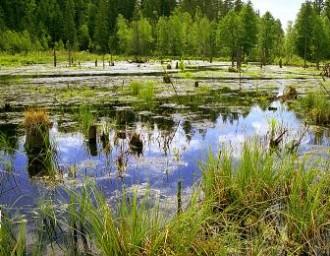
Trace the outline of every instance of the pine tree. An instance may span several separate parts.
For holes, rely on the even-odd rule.
[[[324,58],[326,59],[330,59],[330,17],[329,19],[327,15],[324,15],[323,20],[324,24],[324,28],[325,34],[326,35],[324,41],[325,39],[326,45],[324,51]]]
[[[220,46],[227,48],[231,57],[232,62],[232,66],[234,66],[235,58],[237,63],[237,68],[240,68],[241,57],[242,51],[242,41],[243,43],[242,36],[244,29],[240,17],[235,11],[231,11],[220,21],[218,29],[218,42],[220,42]]]
[[[117,22],[117,35],[119,42],[121,53],[127,53],[129,46],[130,41],[132,36],[132,32],[130,28],[129,27],[128,22],[124,17],[124,16],[120,14],[118,17]]]
[[[183,27],[181,14],[180,12],[176,12],[169,18],[170,38],[169,46],[171,53],[171,55],[176,56],[182,56],[184,52],[185,46],[185,42],[184,35],[185,37],[184,31],[184,27]]]
[[[161,57],[165,56],[169,54],[169,48],[170,36],[169,29],[168,18],[166,17],[160,17],[157,23],[156,30],[157,48],[157,52]]]
[[[105,67],[105,61],[104,63],[105,54],[109,52],[109,36],[110,28],[109,30],[108,11],[108,0],[99,0],[97,10],[96,22],[95,33],[95,40],[97,48],[97,51],[103,54],[103,67]]]
[[[160,12],[159,12],[161,16],[170,16],[170,15],[175,8],[176,6],[176,0],[159,0],[160,2]]]
[[[303,3],[297,17],[297,20],[295,25],[295,29],[297,33],[296,40],[296,47],[298,55],[304,59],[304,65],[306,68],[306,61],[311,59],[312,55],[313,34],[310,32],[312,32],[314,28],[314,24],[315,12],[311,3],[312,2],[305,2],[307,3]]]
[[[288,64],[291,62],[296,51],[295,44],[296,36],[296,32],[293,26],[293,22],[289,22],[286,33],[286,35],[284,43],[284,49],[285,59],[286,57],[285,63]]]
[[[273,17],[270,12],[266,12],[262,18],[261,19],[260,29],[259,34],[259,49],[261,61],[262,65],[264,65],[272,63],[277,44],[276,43],[278,32],[278,25]]]
[[[160,9],[161,9],[160,5],[160,1],[158,0],[157,1],[153,0],[143,0],[142,3],[142,8],[143,16],[150,19],[155,20],[159,19],[158,18],[161,14]]]
[[[118,12],[124,16],[124,18],[130,21],[133,19],[134,15],[135,8],[136,6],[140,1],[134,0],[120,0],[118,3]]]
[[[247,55],[249,55],[252,49],[256,46],[258,38],[258,18],[254,10],[251,2],[249,1],[247,4],[242,7],[240,14],[244,34],[242,35],[243,41],[242,43],[243,47],[243,53]]]
[[[69,66],[71,66],[72,62],[72,58],[71,54],[72,50],[76,41],[76,30],[74,18],[74,8],[73,1],[71,0],[66,0],[65,2],[64,15],[64,40],[66,44],[68,51],[69,55],[68,58]]]
[[[63,30],[64,26],[63,21],[63,16],[61,11],[59,5],[56,0],[46,0],[48,1],[44,1],[40,2],[41,5],[39,9],[40,20],[44,21],[43,22],[43,25],[47,32],[50,40],[50,46],[53,50],[54,64],[55,68],[57,66],[57,62],[56,51],[57,44],[63,37]]]
[[[240,12],[243,7],[243,3],[242,0],[235,0],[234,5],[234,9],[236,12]]]
[[[180,5],[182,12],[187,12],[191,14],[192,15],[194,15],[196,11],[197,7],[199,7],[199,1],[197,0],[182,0],[180,3]]]
[[[327,46],[329,38],[328,39],[327,34],[325,28],[325,24],[321,17],[322,16],[316,15],[313,17],[313,21],[312,40],[312,57],[315,62],[318,70],[320,61],[324,58],[327,53]]]
[[[5,17],[4,12],[1,6],[0,7],[0,32],[4,30],[5,30],[5,24],[4,15]]]
[[[90,2],[88,6],[88,23],[87,21],[88,27],[89,36],[93,42],[95,39],[95,33],[96,23],[97,11],[97,7],[94,3]],[[94,48],[94,46],[92,45],[90,45],[89,48]]]
[[[224,0],[223,3],[223,7],[222,11],[223,15],[227,15],[231,10],[233,10],[235,5],[234,4],[234,0]]]
[[[320,15],[324,7],[324,0],[314,0],[314,8],[317,14]]]
[[[325,14],[328,18],[330,21],[330,0],[326,0],[324,4],[324,12]]]
[[[26,0],[24,9],[25,9],[23,20],[24,25],[24,29],[26,29],[31,34],[37,34],[36,27],[36,21],[35,17],[36,17],[35,13],[37,9],[37,5],[35,1],[36,0]]]

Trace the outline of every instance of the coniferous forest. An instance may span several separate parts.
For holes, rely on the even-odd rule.
[[[0,256],[264,256],[330,256],[330,0],[23,0],[0,0]]]
[[[260,60],[264,64],[274,63],[280,59],[287,63],[294,62],[295,56],[317,63],[330,57],[330,1],[308,1],[302,5],[295,23],[291,23],[285,31],[279,19],[268,12],[261,16],[254,8],[251,2],[245,3],[240,0],[203,0],[199,1],[187,0],[122,0],[2,0],[0,4],[0,51],[13,53],[54,49],[52,48],[79,51],[88,51],[101,54],[119,54],[139,56],[190,56],[201,57],[210,59],[221,56],[240,62],[244,60]]]

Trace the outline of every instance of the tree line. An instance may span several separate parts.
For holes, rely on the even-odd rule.
[[[318,66],[321,60],[330,59],[330,0],[321,0],[307,1],[301,5],[295,24],[291,23],[284,32],[281,22],[268,12],[261,16],[253,7],[251,2],[244,3],[240,0],[90,0],[0,0],[0,51],[15,53],[37,50],[62,49],[68,50],[69,54],[74,50],[95,52],[102,54],[124,54],[138,56],[176,56],[180,57],[189,56],[207,58],[211,61],[213,57],[229,57],[239,67],[244,60],[258,60],[263,65],[282,61],[290,64],[297,55],[307,61],[314,61]]]

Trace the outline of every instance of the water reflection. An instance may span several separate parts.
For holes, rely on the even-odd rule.
[[[207,157],[209,150],[217,151],[223,143],[230,143],[234,153],[238,157],[240,148],[243,142],[257,136],[266,136],[270,119],[274,118],[280,121],[288,130],[287,140],[298,137],[305,124],[292,112],[288,110],[286,106],[276,101],[266,108],[253,104],[234,104],[228,108],[211,98],[198,106],[188,101],[183,108],[176,104],[161,105],[154,109],[152,113],[141,112],[128,107],[96,111],[98,123],[87,139],[78,126],[68,120],[67,126],[62,120],[60,126],[70,127],[71,132],[64,132],[55,124],[49,135],[57,146],[58,161],[63,173],[65,182],[69,184],[80,184],[86,177],[93,177],[108,196],[125,186],[130,187],[134,185],[148,183],[151,187],[169,195],[175,193],[178,180],[182,181],[183,188],[190,187],[200,178],[198,164]],[[17,184],[16,196],[22,194],[37,195],[40,185],[28,180],[27,171],[32,176],[39,172],[41,167],[37,163],[24,149],[24,138],[17,129],[14,133],[15,140],[11,144],[17,149],[13,154],[13,171]],[[329,145],[329,129],[316,130],[310,128],[302,140],[302,148],[306,150],[313,145]],[[10,203],[14,201],[14,197],[8,196],[1,196],[0,203]],[[1,188],[4,192],[12,186],[8,183],[1,183]]]

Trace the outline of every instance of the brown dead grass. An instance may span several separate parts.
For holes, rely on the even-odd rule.
[[[50,123],[49,116],[46,110],[42,109],[30,109],[24,112],[24,125],[27,129],[28,128],[36,126],[48,126]]]

